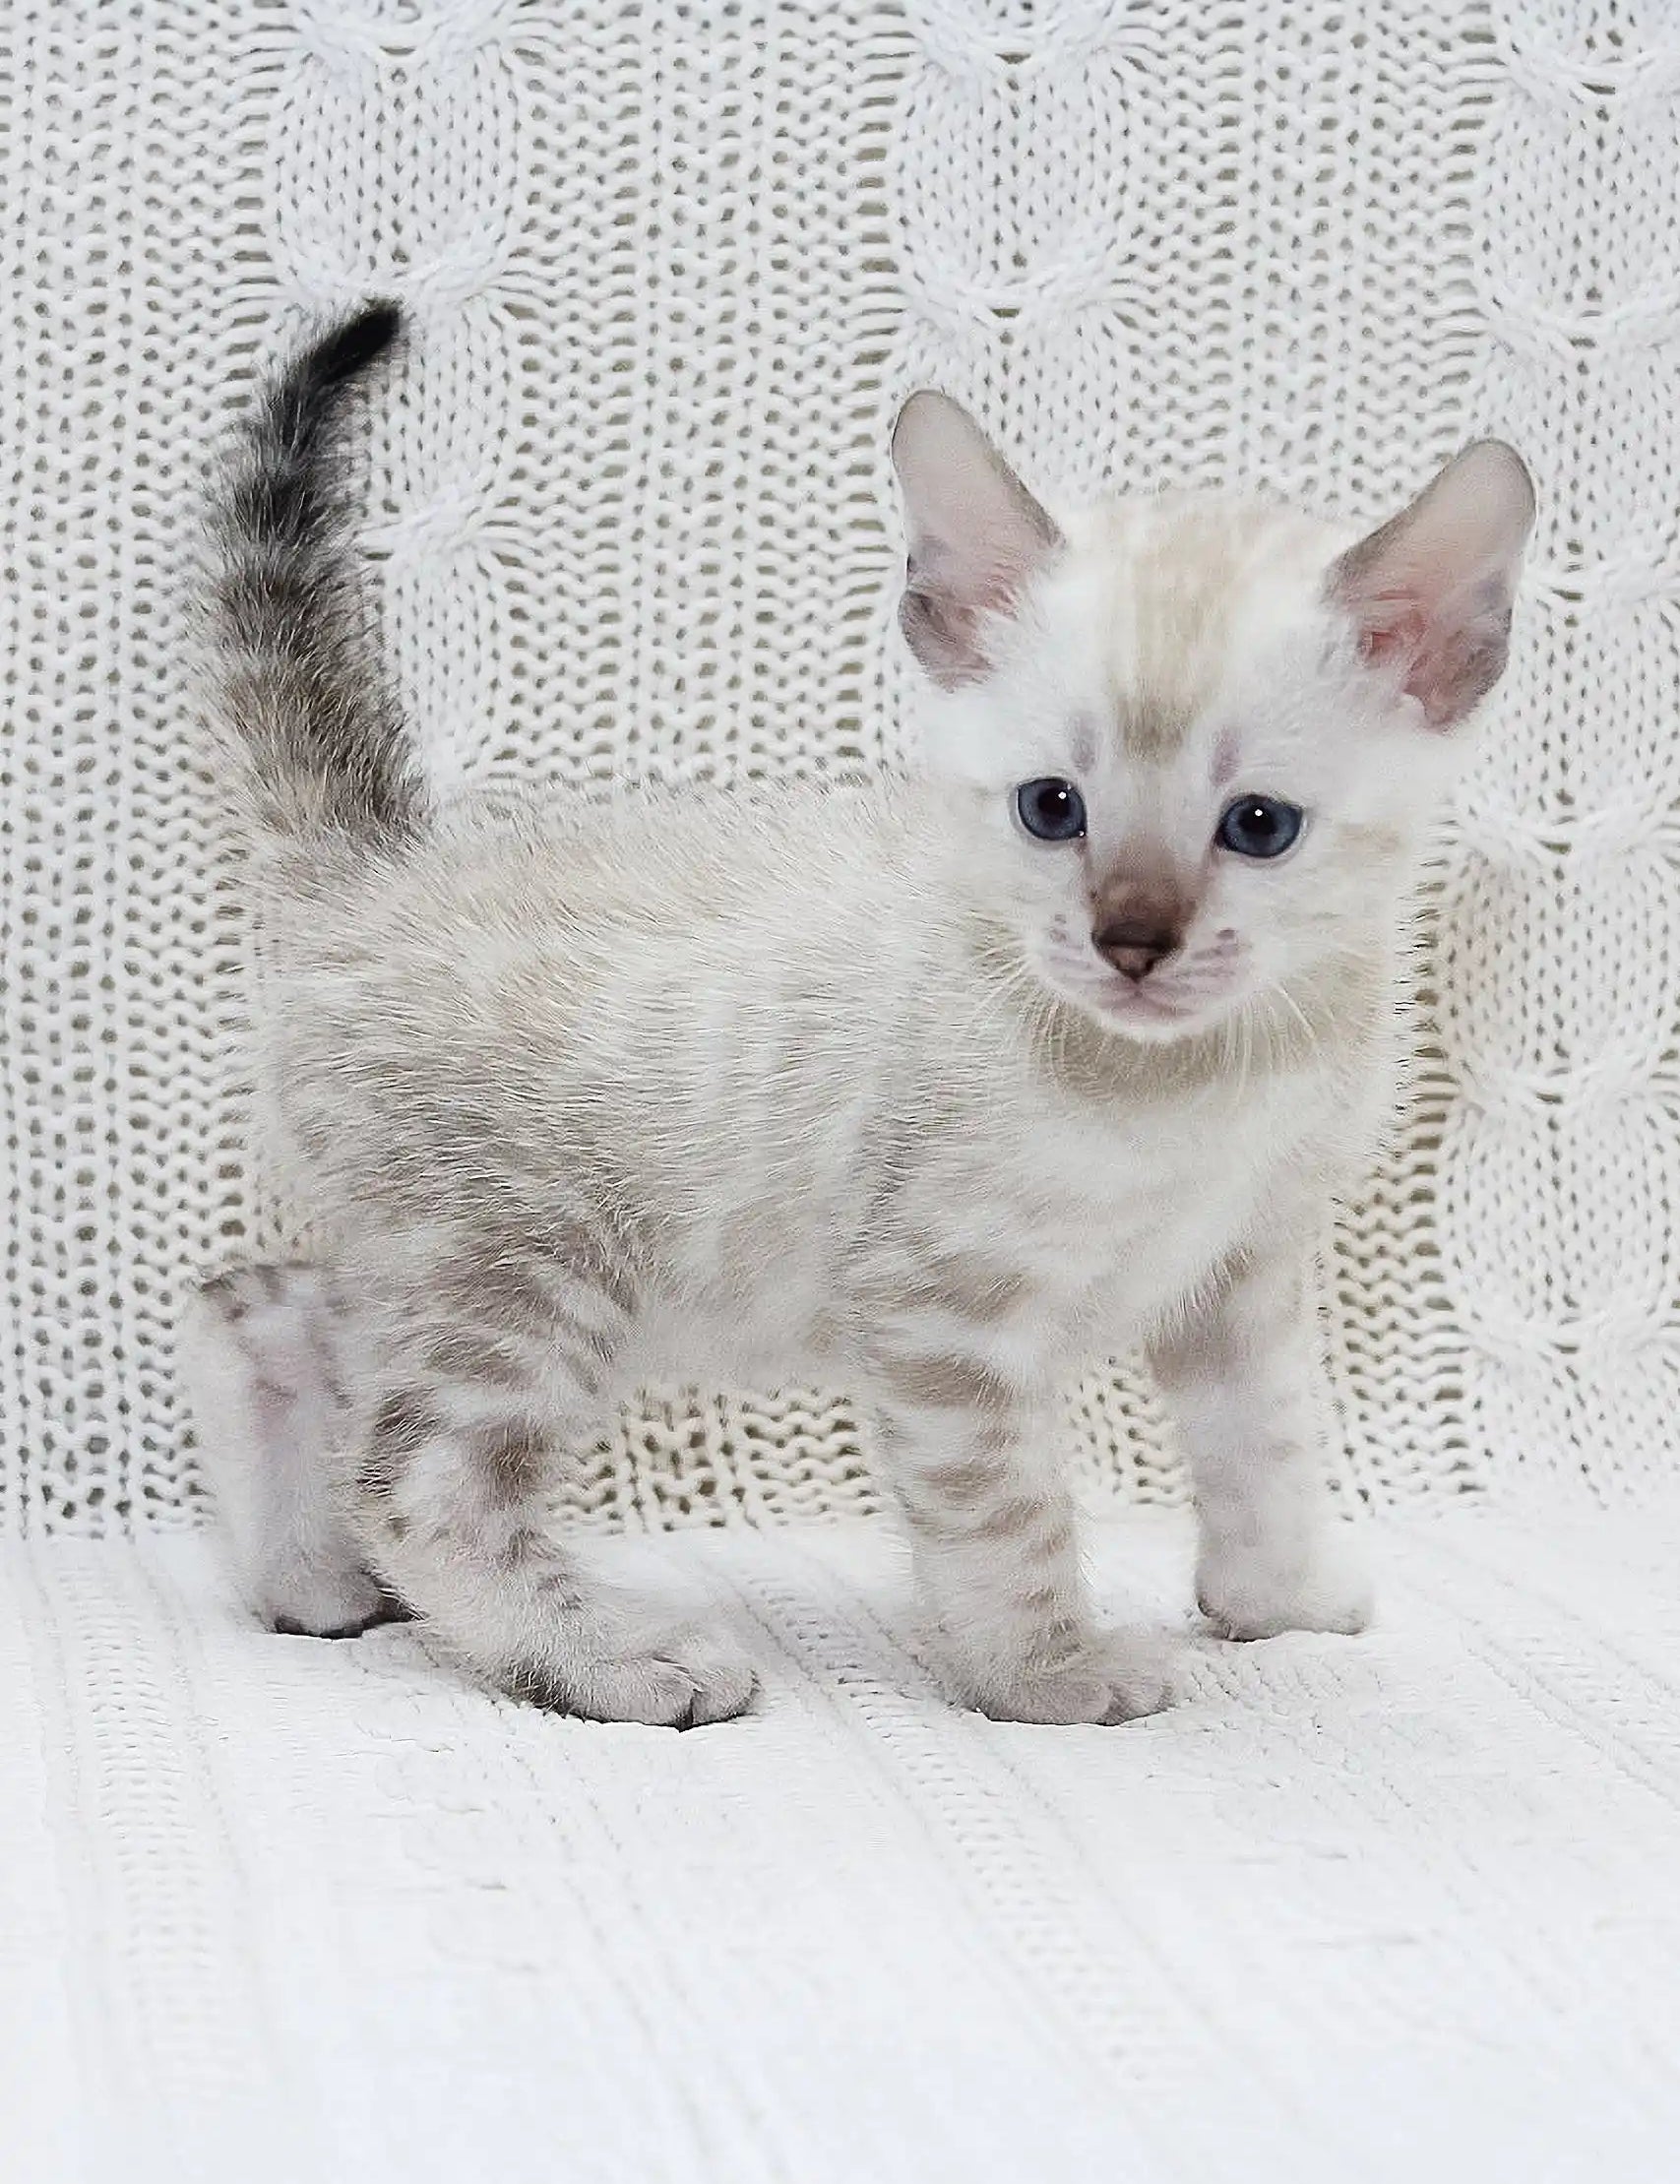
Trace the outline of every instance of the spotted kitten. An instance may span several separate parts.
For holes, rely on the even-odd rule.
[[[306,350],[266,391],[220,509],[222,709],[276,967],[263,1027],[268,1088],[330,1246],[331,1269],[253,1270],[202,1294],[188,1345],[204,1439],[252,1584],[276,1623],[341,1629],[404,1605],[505,1691],[592,1716],[687,1725],[746,1707],[754,1673],[732,1647],[606,1587],[548,1519],[550,1492],[627,1393],[653,1378],[845,1384],[868,1400],[954,1699],[1004,1718],[1115,1722],[1162,1702],[1155,1653],[1094,1621],[1055,1430],[1059,1391],[1087,1364],[1143,1344],[1183,1422],[1201,1516],[1200,1603],[1226,1636],[1361,1628],[1368,1589],[1329,1509],[1310,1390],[1318,1364],[1306,1275],[1329,1198],[1356,1167],[1392,1095],[1396,964],[1418,841],[1462,757],[1461,723],[1499,677],[1532,493],[1519,458],[1494,441],[1470,446],[1405,512],[1365,539],[1278,509],[1178,495],[1050,514],[948,399],[915,395],[893,441],[911,547],[901,622],[929,689],[922,774],[870,786],[571,810],[433,804],[402,717],[364,647],[333,452],[345,388],[398,338],[397,311],[376,305]]]

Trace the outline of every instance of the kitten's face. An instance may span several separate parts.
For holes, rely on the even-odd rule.
[[[990,903],[1014,928],[1032,972],[1063,998],[1137,1038],[1159,1041],[1200,1030],[1320,964],[1329,974],[1347,928],[1386,910],[1457,753],[1454,739],[1423,734],[1362,687],[1349,635],[1336,628],[1320,597],[1339,541],[1299,516],[1179,499],[1108,507],[1070,525],[1062,553],[998,639],[994,672],[944,697],[930,740],[930,759],[960,792],[966,823],[981,836]]]
[[[911,511],[912,561],[902,624],[936,688],[927,722],[927,759],[949,785],[966,868],[1044,987],[1127,1037],[1159,1043],[1205,1030],[1246,1008],[1284,1020],[1335,1005],[1337,975],[1390,926],[1422,832],[1457,766],[1461,739],[1448,732],[1498,676],[1517,560],[1532,509],[1524,471],[1507,449],[1472,449],[1403,517],[1359,546],[1300,515],[1186,496],[1105,505],[1058,526],[991,455],[964,416],[939,398],[915,398],[896,447]],[[916,445],[903,446],[919,404],[933,401]]]

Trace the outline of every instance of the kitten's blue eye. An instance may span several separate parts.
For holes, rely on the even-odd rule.
[[[1247,858],[1263,860],[1278,857],[1296,842],[1305,817],[1299,807],[1282,800],[1265,796],[1245,795],[1231,801],[1221,816],[1214,838],[1217,845]]]
[[[1015,793],[1016,810],[1024,829],[1037,840],[1058,842],[1081,839],[1086,833],[1087,813],[1081,793],[1067,780],[1054,777],[1033,780],[1019,786]]]

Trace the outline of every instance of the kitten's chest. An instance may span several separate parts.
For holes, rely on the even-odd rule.
[[[1058,1161],[1082,1178],[1081,1205],[1058,1221],[1049,1209],[1033,1220],[1038,1264],[1052,1270],[1046,1284],[1063,1306],[1120,1336],[1153,1319],[1192,1289],[1232,1250],[1263,1231],[1286,1193],[1293,1207],[1326,1122],[1316,1089],[1279,1085],[1242,1101],[1211,1099],[1182,1106],[1064,1125]]]

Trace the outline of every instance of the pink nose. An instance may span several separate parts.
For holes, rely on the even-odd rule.
[[[1109,920],[1094,930],[1093,941],[1099,953],[1130,980],[1141,983],[1164,960],[1175,952],[1180,944],[1180,934],[1171,927],[1146,920],[1118,918]]]

